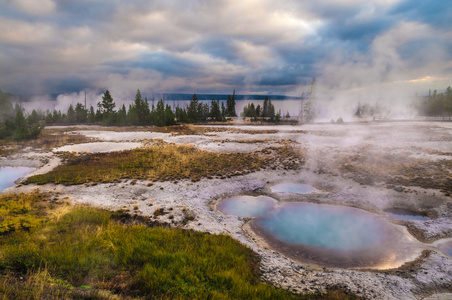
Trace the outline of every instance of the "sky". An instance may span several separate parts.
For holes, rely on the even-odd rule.
[[[318,99],[341,106],[345,103],[406,101],[416,93],[423,94],[430,89],[443,90],[452,83],[452,6],[448,0],[260,0],[158,0],[154,1],[134,0],[0,0],[0,89],[7,92],[33,97],[37,99],[80,98],[86,89],[94,99],[107,89],[117,98],[133,98],[138,88],[145,95],[161,92],[202,93],[231,93],[234,88],[238,94],[266,94],[298,96],[308,89],[312,78],[316,77]]]

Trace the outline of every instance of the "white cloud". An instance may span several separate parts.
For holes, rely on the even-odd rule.
[[[0,17],[0,24],[2,24],[2,30],[0,30],[0,42],[12,44],[25,45],[44,45],[52,41],[55,37],[56,31],[51,25],[43,23],[31,23],[23,21],[14,20],[2,17]]]
[[[49,14],[55,11],[56,7],[55,1],[51,0],[10,0],[9,2],[15,7],[20,10],[27,13],[32,14],[42,15],[45,14]]]
[[[427,83],[410,80],[431,76],[432,89],[450,79],[451,60],[450,55],[452,32],[439,29],[423,20],[394,20],[388,11],[401,0],[328,0],[324,1],[270,0],[166,1],[162,0],[148,1],[84,1],[82,5],[76,1],[55,2],[50,0],[5,0],[15,13],[0,17],[2,28],[0,32],[0,87],[14,90],[30,89],[30,93],[41,92],[56,81],[69,82],[68,89],[80,88],[72,80],[87,82],[94,89],[117,88],[133,94],[136,89],[161,91],[206,90],[214,91],[231,89],[241,82],[243,89],[252,92],[279,92],[299,95],[305,87],[291,88],[285,79],[292,74],[301,82],[316,74],[324,90],[331,91],[355,92],[368,88],[375,98],[384,96],[378,87],[383,86],[389,91],[391,84],[400,88],[407,86],[410,91],[415,87],[423,87]],[[103,16],[89,18],[84,15],[83,7],[99,9],[104,3]],[[268,78],[278,79],[281,84],[273,87],[260,86],[262,79],[268,84]],[[355,24],[369,24],[369,28],[353,28]],[[331,28],[332,24],[339,26],[346,24],[345,28]],[[34,16],[21,14],[17,10]]]
[[[329,61],[324,63],[321,72],[324,81],[331,89],[348,90],[386,86],[378,95],[384,94],[388,91],[387,84],[395,84],[400,88],[400,82],[409,82],[410,80],[427,76],[450,77],[446,75],[451,63],[448,59],[448,55],[443,46],[434,42],[429,38],[441,36],[442,32],[434,31],[429,25],[412,22],[401,22],[375,38],[370,46],[368,53],[345,53],[338,51],[332,54]],[[401,53],[401,47],[408,46],[408,54]],[[412,45],[425,45],[418,49],[409,47],[414,42],[419,42]],[[408,89],[414,94],[413,85]]]

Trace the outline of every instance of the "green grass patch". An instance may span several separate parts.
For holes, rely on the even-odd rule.
[[[326,295],[295,295],[261,282],[258,269],[259,261],[257,255],[251,250],[226,235],[215,235],[185,230],[156,227],[152,228],[131,222],[123,222],[124,214],[87,207],[76,207],[61,205],[52,214],[47,208],[39,210],[45,220],[32,230],[26,231],[16,230],[0,237],[0,299],[188,299],[344,299],[344,294],[336,291],[330,292]],[[23,200],[20,205],[12,204],[10,196],[0,196],[0,205],[7,204],[10,213],[15,214],[17,210],[22,215],[37,215],[34,206],[48,202],[44,194],[35,193],[30,195],[19,195]],[[21,207],[30,207],[23,211]]]
[[[226,175],[244,171],[254,171],[264,166],[264,159],[255,153],[218,153],[202,150],[190,145],[178,145],[161,143],[143,148],[125,151],[109,153],[103,153],[73,157],[65,164],[46,174],[31,177],[25,182],[41,184],[52,182],[66,184],[81,184],[89,182],[114,182],[126,178],[157,180],[163,181],[184,179],[188,178],[197,181],[202,177],[211,177],[219,173]]]
[[[5,195],[0,197],[0,236],[3,236],[15,231],[29,231],[38,226],[47,219],[48,210],[47,208],[52,205],[48,200],[50,195],[42,193],[35,192],[31,194],[13,194]]]

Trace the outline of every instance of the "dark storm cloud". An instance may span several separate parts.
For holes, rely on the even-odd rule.
[[[89,85],[89,81],[87,79],[76,76],[69,76],[62,78],[53,78],[44,82],[47,87],[54,92],[50,96],[55,97],[61,94],[67,93],[68,90],[73,91],[81,91],[85,89]]]
[[[375,83],[422,88],[428,83],[433,88],[451,80],[450,73],[452,62],[451,8],[447,1],[377,0],[372,1],[352,0],[297,1],[293,0],[275,1],[266,0],[178,1],[141,1],[97,0],[93,1],[51,0],[6,0],[0,3],[0,88],[10,92],[27,95],[39,94],[78,93],[83,89],[99,91],[110,89],[118,94],[131,95],[139,88],[144,92],[229,92],[233,89],[246,92],[300,95],[315,75],[324,93],[346,91],[373,87]],[[421,78],[430,78],[430,82],[423,82]]]
[[[158,53],[144,54],[138,57],[132,61],[119,61],[106,64],[118,70],[131,70],[139,68],[144,69],[149,69],[154,70],[163,74],[167,77],[172,76],[176,76],[181,74],[196,76],[200,75],[199,69],[198,71],[196,62],[192,62],[187,59],[177,57],[171,54],[172,53],[156,52]]]
[[[403,18],[407,20],[415,21],[419,21],[425,23],[438,27],[442,29],[452,29],[452,13],[451,4],[449,1],[441,0],[432,0],[428,1],[416,0],[404,0],[393,8],[392,13],[397,14],[397,16]]]
[[[194,49],[199,52],[207,53],[212,56],[217,58],[236,62],[240,60],[240,58],[235,51],[235,47],[233,46],[232,39],[228,37],[210,36],[204,38],[194,45]]]

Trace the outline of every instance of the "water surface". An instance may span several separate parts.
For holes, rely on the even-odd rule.
[[[253,220],[250,225],[255,232],[264,238],[271,247],[294,259],[334,267],[369,267],[382,268],[393,267],[403,263],[407,257],[411,257],[415,250],[402,232],[379,216],[359,209],[342,206],[295,202],[278,206],[265,216]]]
[[[228,198],[222,199],[216,206],[217,209],[224,213],[234,215],[241,217],[253,217],[262,216],[268,213],[278,201],[270,197],[264,196],[236,196]]]
[[[0,167],[0,191],[6,189],[15,185],[14,181],[26,175],[35,170],[35,168],[27,167]]]
[[[259,220],[258,224],[271,234],[284,242],[298,244],[341,250],[348,250],[361,249],[378,245],[384,238],[384,229],[380,219],[370,214],[360,210],[346,207],[327,205],[322,205],[311,203],[289,203],[274,210],[267,216]]]
[[[271,189],[270,187],[272,193],[284,193],[303,194],[307,194],[311,193],[318,192],[318,190],[311,186],[306,184],[292,183],[283,183],[272,186]]]

